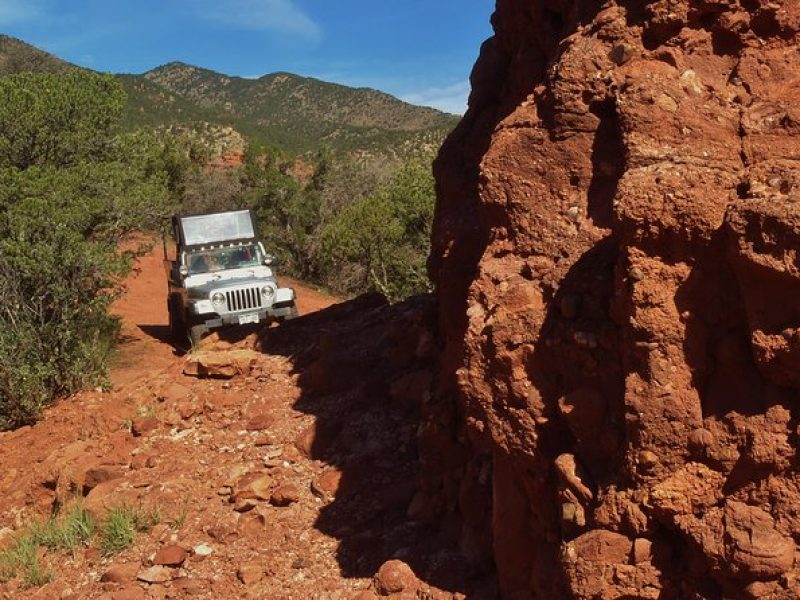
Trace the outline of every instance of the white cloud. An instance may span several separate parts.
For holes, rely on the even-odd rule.
[[[433,107],[448,113],[457,114],[463,114],[467,108],[467,101],[470,91],[470,85],[468,81],[464,81],[443,87],[433,87],[404,94],[400,96],[401,100],[413,104]]]
[[[0,26],[4,26],[33,20],[39,17],[44,12],[45,4],[42,0],[2,0],[0,3]]]
[[[191,6],[195,7],[196,13],[200,18],[241,29],[260,31],[268,31],[298,35],[311,40],[319,40],[322,34],[321,27],[294,4],[293,0],[201,0],[192,2]]]

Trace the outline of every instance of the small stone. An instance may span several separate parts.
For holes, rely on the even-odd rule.
[[[260,431],[271,428],[275,422],[275,418],[269,414],[263,413],[253,417],[246,423],[245,428],[248,431]]]
[[[561,504],[561,517],[563,521],[570,522],[574,522],[576,518],[577,508],[575,504],[571,502],[567,502]]]
[[[224,523],[220,523],[208,529],[207,534],[214,540],[222,544],[226,544],[235,541],[238,536],[237,530],[233,526]]]
[[[298,488],[293,484],[284,484],[275,489],[272,493],[271,498],[271,502],[274,506],[285,507],[290,505],[299,501],[300,495]]]
[[[227,474],[227,478],[231,480],[237,479],[243,476],[247,473],[247,468],[243,465],[236,465],[230,469]]]
[[[201,557],[205,557],[209,556],[215,552],[208,544],[202,543],[193,548],[193,552],[196,556]]]
[[[260,447],[268,446],[273,445],[275,440],[272,436],[267,433],[262,433],[252,441],[253,446]]]
[[[714,442],[714,436],[712,432],[703,428],[698,428],[691,432],[688,437],[688,444],[691,449],[699,451],[700,450],[706,449],[712,446]]]
[[[580,210],[578,206],[571,206],[567,211],[567,218],[573,222],[577,222],[580,218]]]
[[[633,281],[640,281],[644,279],[644,275],[642,271],[637,267],[633,267],[628,270],[628,277]]]
[[[307,458],[311,458],[313,453],[312,450],[315,439],[315,426],[312,425],[300,433],[295,440],[294,444],[301,454]]]
[[[111,600],[145,600],[147,596],[142,588],[133,586],[118,591],[112,592],[110,596]]]
[[[196,402],[188,401],[181,401],[176,406],[176,412],[181,419],[185,421],[203,413],[203,409],[202,405]]]
[[[159,422],[157,418],[152,416],[146,416],[144,417],[138,417],[132,421],[131,430],[132,434],[138,437],[155,430],[159,428]]]
[[[657,97],[656,101],[656,105],[665,111],[671,113],[677,112],[678,108],[678,104],[675,99],[668,95],[662,93]]]
[[[417,583],[417,578],[409,566],[405,563],[399,560],[389,560],[381,566],[374,578],[375,587],[379,594],[385,596],[406,591],[413,591]]]
[[[102,575],[100,581],[121,584],[131,582],[135,580],[139,569],[139,565],[135,563],[126,563],[128,564],[113,565]]]
[[[112,466],[103,465],[91,468],[86,472],[84,480],[84,494],[93,489],[98,485],[104,482],[120,478],[124,475],[120,468]]]
[[[282,447],[277,446],[274,446],[267,448],[265,452],[264,457],[265,462],[274,460],[280,457],[283,453]]]
[[[117,497],[117,491],[123,480],[121,479],[114,479],[98,485],[87,495],[84,501],[84,505],[87,511],[96,519],[103,519],[115,504],[119,504]]]
[[[630,61],[636,53],[636,48],[629,44],[622,43],[615,46],[609,53],[609,59],[617,65],[620,66]]]
[[[249,562],[251,563],[244,564],[239,567],[237,571],[237,578],[245,585],[253,585],[262,579],[264,575],[264,570],[262,564],[255,562]]]
[[[241,513],[249,511],[256,507],[258,505],[258,501],[254,498],[234,498],[234,510]]]
[[[638,453],[638,463],[646,469],[650,469],[656,466],[659,462],[658,456],[654,452],[647,450],[643,450]]]
[[[299,434],[294,443],[295,446],[300,453],[307,458],[314,459],[323,457],[329,448],[333,443],[339,431],[340,427],[337,423],[322,423],[317,421]]]
[[[267,522],[267,516],[258,510],[254,510],[243,515],[239,520],[237,526],[238,533],[236,534],[249,538],[257,538],[261,536],[266,532]]]
[[[198,597],[209,590],[208,583],[188,576],[174,578],[172,582],[172,587],[180,590],[190,597]]]
[[[172,579],[172,570],[166,567],[159,565],[155,565],[139,571],[137,575],[137,579],[144,582],[152,584],[164,583]]]
[[[179,567],[184,563],[187,557],[187,553],[182,547],[175,545],[169,545],[161,548],[156,554],[153,561],[154,565],[159,565],[173,567]]]
[[[248,474],[241,478],[236,485],[235,500],[246,499],[269,500],[271,496],[271,488],[273,484],[272,478],[268,475],[254,474]]]
[[[637,565],[651,561],[652,557],[652,542],[645,538],[635,538],[633,546],[633,563]]]
[[[185,375],[204,378],[231,379],[238,376],[245,377],[250,374],[255,365],[262,356],[253,350],[239,349],[226,351],[206,351],[196,352],[190,355],[185,362],[183,371]],[[223,384],[223,389],[230,389],[230,384]]]
[[[311,490],[314,495],[323,499],[335,497],[339,491],[342,477],[342,472],[337,469],[330,469],[311,481]]]

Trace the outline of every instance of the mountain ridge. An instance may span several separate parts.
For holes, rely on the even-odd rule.
[[[128,128],[147,127],[189,126],[201,122],[235,129],[251,142],[277,147],[292,153],[309,153],[326,146],[338,152],[351,153],[405,154],[417,147],[427,148],[440,143],[460,118],[431,108],[412,105],[382,91],[366,87],[357,88],[283,71],[268,73],[254,79],[231,75],[181,61],[171,61],[142,73],[111,73],[124,86],[129,98],[126,120]],[[27,71],[59,72],[73,68],[91,70],[69,62],[14,37],[0,34],[0,76]]]

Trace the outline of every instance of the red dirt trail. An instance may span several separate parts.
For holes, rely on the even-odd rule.
[[[175,350],[168,341],[168,317],[166,308],[167,284],[162,248],[157,244],[155,249],[138,259],[134,271],[126,281],[126,293],[114,304],[113,313],[122,318],[121,342],[109,376],[115,387],[128,383],[160,367],[166,367],[175,362]],[[299,313],[305,315],[325,308],[340,300],[334,297],[317,291],[305,284],[289,278],[279,276],[280,285],[295,288]]]
[[[187,354],[167,343],[166,285],[159,247],[139,260],[114,311],[122,318],[121,343],[110,375],[111,391],[87,391],[55,403],[37,425],[0,434],[0,548],[81,495],[90,513],[100,520],[113,508],[123,506],[159,513],[159,522],[117,555],[103,557],[96,540],[72,553],[41,550],[41,561],[54,580],[42,587],[27,587],[20,576],[0,584],[0,598],[139,600],[151,598],[367,599],[382,595],[439,599],[463,598],[469,576],[460,557],[426,524],[408,519],[415,487],[418,408],[406,401],[415,381],[425,381],[430,355],[398,353],[402,348],[429,348],[412,304],[389,306],[377,296],[341,303],[296,281],[279,280],[296,288],[301,317],[233,340],[230,332],[210,335],[196,352]],[[381,358],[381,344],[393,344],[391,359]],[[204,369],[217,377],[191,376]]]

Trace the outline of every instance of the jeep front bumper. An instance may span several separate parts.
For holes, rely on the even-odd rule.
[[[290,288],[278,288],[274,301],[270,306],[227,312],[218,312],[210,300],[200,300],[190,301],[189,307],[190,319],[193,325],[204,325],[210,329],[216,328],[228,325],[239,325],[268,322],[274,319],[296,316],[296,307],[294,290]]]
[[[194,320],[196,324],[203,324],[212,329],[228,325],[238,325],[269,322],[273,319],[293,316],[295,308],[293,303],[288,306],[276,307],[274,306],[268,309],[238,313],[232,313],[221,315],[215,313],[210,315],[197,315]]]

